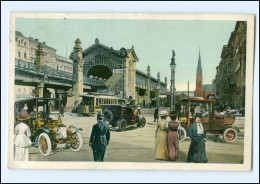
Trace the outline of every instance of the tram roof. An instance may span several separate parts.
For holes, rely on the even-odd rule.
[[[214,102],[217,100],[207,100],[195,98],[184,98],[179,101],[184,102],[188,102],[188,101],[192,102],[205,103],[210,102]]]
[[[17,98],[13,101],[16,103],[17,102],[27,101],[32,100],[61,100],[57,98],[51,98],[37,97],[24,97],[22,98]]]

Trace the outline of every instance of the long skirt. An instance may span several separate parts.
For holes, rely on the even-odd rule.
[[[27,147],[24,148],[22,147],[15,146],[14,153],[14,160],[17,161],[29,161],[29,148]]]
[[[197,142],[197,141],[192,140],[190,145],[188,155],[187,162],[204,163],[208,162],[207,156],[206,155],[206,151],[205,142],[203,138],[201,138],[201,140]]]
[[[168,158],[168,154],[167,143],[166,136],[167,136],[165,131],[158,130],[157,136],[156,138],[155,155],[155,159],[162,160],[167,160]]]
[[[169,133],[168,131],[167,138],[168,150],[169,158],[170,160],[174,160],[178,158],[179,150],[179,144],[178,135],[177,131],[170,131]]]

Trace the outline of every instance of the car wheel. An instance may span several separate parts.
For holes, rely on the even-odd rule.
[[[113,114],[109,109],[105,109],[103,112],[104,116],[104,120],[106,121],[110,121],[109,122],[113,120]]]
[[[49,135],[46,133],[41,133],[38,140],[38,144],[40,153],[44,156],[46,156],[50,155],[52,148],[51,141]]]
[[[77,133],[72,134],[72,138],[70,139],[75,140],[77,141],[75,143],[71,143],[70,148],[71,150],[76,152],[80,150],[82,148],[83,144],[83,139],[80,133],[79,132],[75,132]]]
[[[121,120],[119,127],[120,132],[121,131],[125,131],[127,127],[127,123],[126,120],[122,119],[124,120]]]
[[[223,136],[223,140],[226,142],[234,142],[237,138],[237,130],[236,130],[233,128],[228,128],[224,131]]]
[[[185,129],[186,128],[180,127],[179,127],[177,131],[178,133],[179,142],[181,142],[185,140],[187,135],[187,133]]]

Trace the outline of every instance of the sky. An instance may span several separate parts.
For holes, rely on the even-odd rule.
[[[175,51],[176,72],[175,73],[175,86],[177,91],[188,91],[188,80],[190,85],[190,90],[195,90],[196,78],[196,71],[198,62],[199,48],[201,56],[203,79],[203,84],[211,84],[216,74],[216,68],[221,60],[220,58],[223,45],[227,44],[232,31],[234,30],[236,21],[188,20],[115,20],[65,19],[40,19],[16,18],[16,30],[21,32],[26,37],[38,38],[40,42],[44,42],[57,50],[56,54],[61,56],[68,57],[73,50],[76,38],[81,40],[83,50],[95,43],[95,38],[99,38],[99,43],[118,50],[123,47],[129,49],[133,46],[139,60],[136,68],[145,72],[149,64],[151,68],[151,75],[157,78],[157,73],[160,72],[162,82],[166,76],[168,80],[168,87],[170,84],[171,72],[169,64],[170,64],[173,50]]]

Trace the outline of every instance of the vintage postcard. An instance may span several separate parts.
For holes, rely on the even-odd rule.
[[[108,13],[10,13],[9,103],[8,142],[8,168],[23,169],[86,169],[163,170],[250,171],[252,160],[252,107],[254,52],[254,16],[234,14],[182,14]]]

